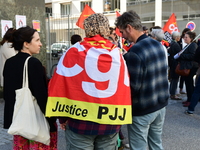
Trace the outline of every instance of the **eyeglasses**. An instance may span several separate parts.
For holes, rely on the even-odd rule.
[[[116,36],[116,33],[111,33],[115,36]]]

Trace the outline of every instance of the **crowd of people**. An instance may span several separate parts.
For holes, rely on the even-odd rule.
[[[129,11],[116,18],[115,28],[110,27],[108,18],[102,14],[98,13],[93,14],[84,20],[85,39],[76,34],[71,37],[71,46],[65,54],[61,57],[56,70],[51,80],[48,84],[45,69],[41,62],[36,57],[31,57],[28,62],[28,67],[29,87],[39,106],[44,115],[51,110],[56,111],[59,102],[63,104],[63,108],[60,103],[59,111],[64,110],[65,115],[56,116],[54,115],[46,117],[50,127],[50,144],[46,145],[39,142],[28,139],[20,135],[14,135],[13,140],[13,150],[27,150],[31,149],[36,150],[40,149],[47,150],[57,150],[57,125],[56,120],[59,119],[61,129],[65,130],[67,150],[118,150],[117,141],[125,139],[121,130],[121,125],[128,124],[128,131],[129,145],[125,145],[132,150],[158,149],[162,150],[162,133],[165,115],[169,97],[173,100],[182,100],[177,94],[187,94],[187,100],[183,102],[183,107],[187,107],[186,114],[192,115],[200,98],[200,49],[195,40],[196,34],[186,27],[182,32],[182,36],[178,31],[172,33],[172,42],[166,46],[164,41],[164,33],[161,27],[157,26],[149,28],[142,25],[140,18],[136,12]],[[1,42],[0,53],[0,79],[5,101],[4,114],[4,128],[8,130],[12,123],[13,114],[15,102],[15,90],[20,89],[22,85],[23,77],[23,69],[25,60],[34,54],[38,54],[42,45],[39,34],[36,30],[28,26],[17,29],[8,29]],[[176,68],[179,63],[181,69],[190,69],[188,76],[181,76],[176,73]],[[48,103],[53,103],[54,99],[57,105],[53,110]],[[99,113],[92,112],[91,119],[89,110],[94,110],[99,109]],[[120,31],[121,37],[116,34],[116,27]],[[115,116],[109,114],[111,110],[115,110]],[[183,89],[184,82],[186,89],[185,93]],[[193,79],[196,74],[195,83]],[[179,58],[174,56],[178,54]],[[178,82],[180,90],[178,91]],[[73,114],[77,114],[74,118]]]

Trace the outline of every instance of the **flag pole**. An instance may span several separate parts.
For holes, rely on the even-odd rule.
[[[182,49],[184,50],[182,50],[178,53],[175,55],[174,54],[174,59],[178,59],[183,52],[189,47],[189,45],[200,37],[200,33],[199,35],[197,35],[193,41],[189,44]]]

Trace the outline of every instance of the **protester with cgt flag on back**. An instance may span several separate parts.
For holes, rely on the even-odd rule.
[[[49,84],[48,99],[46,111],[46,116],[60,116],[65,118],[60,119],[61,127],[62,129],[66,130],[66,134],[67,150],[78,149],[82,150],[105,149],[117,149],[117,144],[118,132],[123,124],[132,124],[131,111],[131,101],[129,79],[127,68],[124,60],[120,52],[119,48],[108,40],[109,32],[109,21],[103,14],[97,13],[91,15],[84,20],[84,26],[86,37],[83,41],[72,46],[67,51],[61,58],[59,62],[56,70]]]

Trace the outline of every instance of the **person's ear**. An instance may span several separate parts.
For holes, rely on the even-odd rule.
[[[28,49],[29,47],[29,43],[28,42],[24,42],[24,45],[23,43],[24,48]]]
[[[127,28],[126,28],[129,33],[130,33],[133,27],[129,24],[127,24]]]

